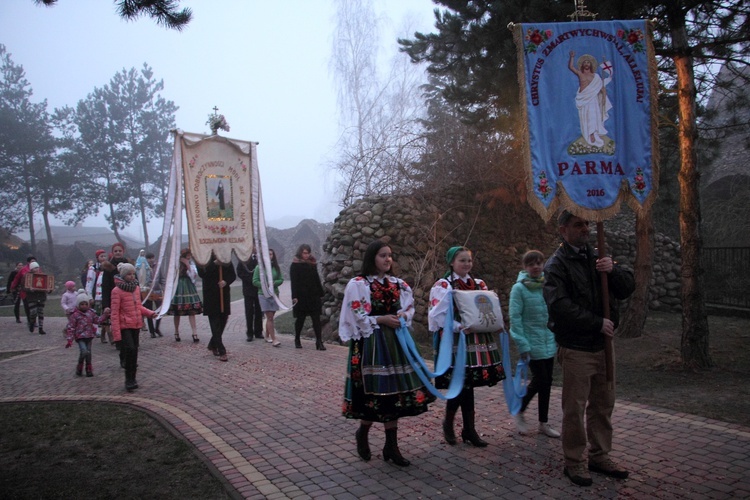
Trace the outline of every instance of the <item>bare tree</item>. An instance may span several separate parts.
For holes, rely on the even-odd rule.
[[[378,50],[382,20],[375,15],[371,0],[336,0],[337,14],[332,53],[331,67],[338,89],[338,104],[341,117],[342,133],[338,143],[339,156],[333,161],[332,169],[340,175],[341,205],[346,207],[355,199],[373,194],[393,194],[406,191],[414,185],[411,164],[418,158],[420,149],[419,124],[418,120],[421,107],[418,88],[422,82],[419,70],[404,57],[395,57],[387,75],[380,76]]]

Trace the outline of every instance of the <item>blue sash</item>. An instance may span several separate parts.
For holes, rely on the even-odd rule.
[[[508,409],[511,415],[517,415],[520,411],[522,404],[522,399],[526,395],[528,382],[528,365],[522,358],[518,360],[515,376],[510,373],[511,359],[510,361],[509,335],[507,331],[503,330],[500,334],[503,361],[503,367],[505,371],[506,377],[503,381],[503,388]]]
[[[451,366],[453,347],[453,309],[451,292],[451,301],[445,321],[434,372],[430,371],[418,351],[411,335],[402,317],[400,327],[396,329],[396,335],[408,360],[418,376],[430,393],[443,400],[452,399],[459,395],[463,388],[465,372],[466,346],[465,335],[461,331],[458,337],[457,353],[455,359],[462,362],[456,362],[453,371],[447,392],[444,396],[433,384],[430,379],[444,374]]]

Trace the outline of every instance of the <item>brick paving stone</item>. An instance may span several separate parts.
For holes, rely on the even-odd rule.
[[[62,337],[32,335],[15,325],[14,318],[0,318],[0,351],[28,351],[0,361],[0,402],[46,400],[116,402],[148,410],[195,447],[198,453],[221,474],[236,496],[247,498],[455,498],[658,498],[662,499],[747,498],[750,493],[750,428],[618,399],[613,419],[615,431],[612,457],[632,471],[629,480],[620,481],[595,474],[592,488],[578,488],[562,475],[562,457],[559,442],[539,435],[519,436],[505,407],[501,387],[477,389],[477,430],[491,445],[480,449],[461,442],[452,447],[443,442],[441,426],[445,403],[440,400],[424,415],[399,421],[399,443],[402,453],[413,464],[405,469],[382,461],[383,427],[376,423],[369,435],[373,458],[365,464],[357,455],[353,437],[358,424],[340,416],[347,348],[330,343],[327,351],[315,351],[313,340],[303,339],[304,350],[293,349],[291,335],[281,335],[282,348],[274,349],[264,342],[246,342],[242,303],[234,303],[224,340],[230,356],[227,363],[220,362],[205,348],[210,335],[205,317],[197,319],[201,343],[173,342],[173,322],[167,318],[162,325],[164,339],[142,336],[138,373],[139,389],[131,394],[124,390],[124,372],[119,368],[118,353],[110,344],[93,344],[94,378],[82,379],[73,375],[77,354],[65,349]],[[559,388],[552,391],[550,421],[559,425],[561,417]],[[45,318],[50,331],[62,330],[64,318]],[[456,420],[457,435],[463,426],[460,416]]]

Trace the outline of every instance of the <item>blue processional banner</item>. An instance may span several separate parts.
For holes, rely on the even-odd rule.
[[[658,183],[658,157],[656,67],[650,29],[646,20],[627,21],[546,23],[515,25],[514,37],[517,44],[525,141],[524,159],[530,203],[545,220],[549,220],[558,208],[565,208],[584,218],[601,221],[615,215],[624,200],[636,211],[648,210],[656,195]]]

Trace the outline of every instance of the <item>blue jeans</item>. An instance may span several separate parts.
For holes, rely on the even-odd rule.
[[[79,365],[85,362],[87,366],[91,367],[92,353],[92,338],[82,338],[76,340],[80,352],[78,361]]]

